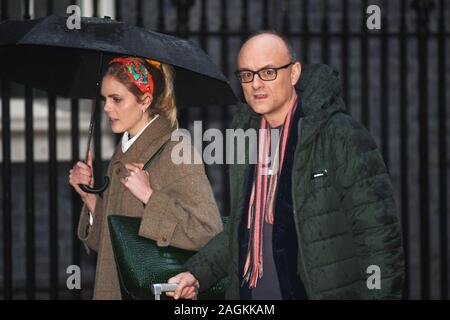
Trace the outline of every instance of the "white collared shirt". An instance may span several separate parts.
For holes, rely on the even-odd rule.
[[[123,153],[125,153],[132,145],[143,132],[149,125],[159,117],[158,113],[145,127],[141,129],[139,133],[136,134],[133,138],[129,139],[129,133],[127,132],[124,133],[122,137],[122,141],[121,148]]]

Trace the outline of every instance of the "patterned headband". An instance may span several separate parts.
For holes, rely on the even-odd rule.
[[[115,58],[110,61],[109,64],[116,63],[120,63],[123,69],[132,82],[137,86],[142,93],[146,93],[153,94],[154,88],[154,84],[153,79],[151,75],[147,69],[138,59],[131,57],[118,57],[120,58]],[[160,68],[160,63],[154,60],[146,59],[147,62],[156,68]]]

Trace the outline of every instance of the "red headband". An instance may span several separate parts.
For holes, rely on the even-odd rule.
[[[148,93],[152,95],[154,90],[154,84],[153,79],[150,73],[147,69],[142,63],[142,62],[135,58],[129,57],[118,57],[120,58],[115,58],[110,61],[109,64],[116,63],[120,63],[124,71],[131,80],[139,89],[143,93]]]

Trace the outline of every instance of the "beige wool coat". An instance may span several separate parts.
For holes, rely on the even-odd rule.
[[[159,116],[153,123],[149,125],[133,144],[124,154],[121,149],[121,142],[117,147],[107,169],[107,174],[111,180],[109,186],[103,195],[103,199],[98,196],[93,217],[93,226],[89,225],[89,214],[85,205],[82,209],[78,227],[78,238],[83,241],[88,252],[92,249],[98,253],[97,260],[94,293],[94,299],[121,299],[121,295],[106,217],[111,214],[118,214],[129,216],[142,217],[139,235],[155,240],[159,246],[173,246],[186,249],[197,250],[206,244],[209,240],[222,231],[222,223],[210,184],[205,174],[203,164],[175,164],[171,158],[172,149],[180,142],[174,141],[169,141],[161,153],[148,169],[150,184],[154,191],[146,205],[136,198],[119,180],[127,175],[125,163],[138,162],[145,163],[171,135],[173,128],[165,117]],[[189,143],[189,148],[194,153],[194,149]]]

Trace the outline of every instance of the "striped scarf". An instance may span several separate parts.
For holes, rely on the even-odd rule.
[[[246,260],[244,268],[244,281],[248,282],[250,288],[255,288],[258,280],[263,276],[262,242],[264,221],[273,225],[274,217],[274,203],[275,197],[278,187],[278,181],[282,169],[287,141],[292,123],[293,115],[297,106],[297,98],[289,112],[281,128],[277,146],[271,162],[271,168],[269,168],[269,151],[271,144],[271,131],[264,117],[261,117],[261,129],[259,134],[258,161],[255,170],[255,174],[249,203],[247,227],[249,231],[249,240]]]

